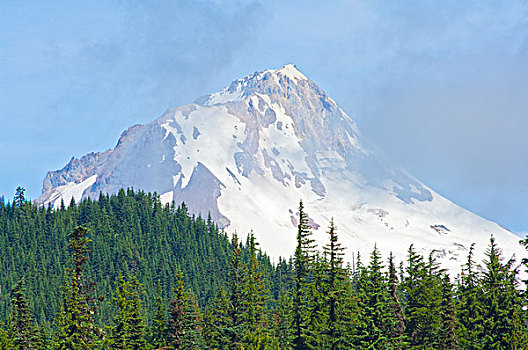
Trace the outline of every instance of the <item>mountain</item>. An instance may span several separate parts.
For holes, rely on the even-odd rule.
[[[325,244],[327,226],[333,216],[342,241],[347,248],[348,261],[359,250],[365,257],[375,244],[385,255],[391,250],[399,259],[405,259],[410,243],[425,255],[431,253],[448,268],[457,269],[465,262],[470,245],[476,242],[476,258],[479,262],[492,233],[508,257],[516,252],[519,258],[523,253],[515,234],[458,206],[435,192],[392,161],[364,138],[353,120],[320,88],[292,65],[287,65],[279,69],[259,72],[233,82],[221,91],[203,97],[187,105],[169,109],[159,118],[145,125],[134,125],[122,134],[115,148],[101,153],[91,153],[79,159],[74,158],[61,170],[48,172],[38,203],[59,206],[62,199],[67,205],[71,199],[96,198],[100,192],[115,193],[121,188],[132,187],[160,194],[163,202],[185,202],[192,212],[208,215],[229,232],[247,233],[252,229],[262,246],[272,256],[289,256],[294,251],[299,198],[303,200],[319,245]]]

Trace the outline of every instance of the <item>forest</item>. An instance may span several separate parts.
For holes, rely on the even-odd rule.
[[[115,195],[100,194],[97,200],[88,199],[54,208],[39,206],[25,198],[23,188],[18,188],[12,202],[0,197],[0,349],[332,349],[528,349],[528,281],[520,281],[520,270],[528,270],[528,258],[518,261],[504,256],[492,236],[483,261],[475,261],[471,247],[461,274],[452,277],[431,256],[422,256],[411,244],[406,257],[382,256],[373,241],[370,256],[357,255],[352,266],[344,261],[345,248],[339,243],[339,232],[332,220],[329,224],[326,245],[316,247],[302,200],[299,204],[299,223],[296,231],[297,245],[291,257],[273,263],[251,233],[242,241],[237,235],[229,236],[210,219],[190,214],[185,204],[162,205],[157,195],[131,189],[121,190]],[[520,242],[528,249],[528,237]]]

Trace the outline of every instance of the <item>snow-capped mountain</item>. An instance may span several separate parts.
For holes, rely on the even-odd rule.
[[[88,197],[97,198],[100,192],[115,193],[121,188],[132,187],[160,194],[163,202],[185,202],[192,212],[209,215],[229,232],[244,234],[252,230],[263,248],[274,257],[292,255],[295,245],[298,201],[302,198],[320,246],[325,244],[328,224],[333,216],[349,259],[358,251],[368,255],[375,243],[386,257],[390,250],[400,259],[405,259],[410,243],[425,254],[433,251],[434,256],[447,267],[457,270],[465,261],[471,243],[476,243],[477,260],[481,259],[492,233],[507,256],[516,253],[519,259],[523,253],[516,236],[498,225],[461,208],[438,194],[392,162],[374,147],[367,144],[353,120],[313,82],[290,64],[279,69],[259,72],[235,81],[221,91],[203,97],[188,105],[169,109],[159,118],[146,125],[135,125],[124,132],[115,148],[101,153],[91,153],[79,159],[74,158],[62,170],[49,172],[46,177],[39,203],[56,205]]]

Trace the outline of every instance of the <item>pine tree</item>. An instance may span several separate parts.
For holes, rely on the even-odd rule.
[[[342,349],[346,348],[346,338],[348,338],[349,328],[347,324],[348,318],[344,315],[342,307],[346,298],[348,277],[343,266],[344,249],[339,241],[336,227],[332,217],[328,233],[329,242],[324,248],[324,252],[327,259],[326,288],[325,299],[328,306],[328,313],[326,317],[327,322],[325,334],[328,338],[328,348],[332,350]]]
[[[15,207],[19,207],[23,206],[26,202],[25,193],[25,188],[24,188],[20,186],[16,188],[16,190],[13,202],[13,206]]]
[[[113,303],[116,310],[113,327],[111,329],[110,341],[111,349],[122,350],[134,350],[145,349],[146,345],[145,337],[146,333],[142,312],[142,295],[144,292],[143,287],[134,275],[128,282],[121,275],[118,280]]]
[[[305,330],[305,334],[306,344],[309,349],[327,349],[329,344],[329,339],[327,335],[328,331],[328,317],[329,313],[328,306],[328,295],[329,291],[327,274],[328,266],[326,259],[318,254],[316,254],[312,263],[310,281],[306,284],[307,326]]]
[[[371,253],[371,259],[368,267],[365,271],[360,279],[358,295],[362,309],[361,322],[363,328],[362,333],[365,335],[360,338],[360,345],[365,348],[376,348],[384,349],[388,347],[389,341],[388,335],[390,330],[392,317],[389,305],[389,291],[385,277],[382,271],[383,267],[379,251],[376,246]]]
[[[419,349],[438,348],[439,330],[441,327],[440,310],[441,300],[441,286],[438,274],[438,268],[431,255],[427,264],[422,256],[416,253],[411,244],[409,251],[407,273],[404,284],[404,288],[406,300],[406,314],[407,324],[406,333],[410,340],[410,349]]]
[[[493,236],[490,240],[490,245],[486,253],[486,259],[484,262],[486,269],[482,277],[482,296],[484,311],[483,327],[486,330],[483,336],[483,341],[484,349],[526,349],[527,345],[527,335],[523,326],[520,292],[517,288],[517,271],[513,265],[515,260],[513,258],[504,263],[501,251],[496,244]]]
[[[81,227],[76,227],[69,235],[69,241],[68,246],[72,253],[73,269],[68,269],[69,275],[69,284],[65,283],[63,291],[63,300],[57,320],[58,331],[55,336],[56,340],[55,345],[57,349],[89,349],[95,347],[100,336],[100,330],[94,325],[95,305],[95,300],[92,295],[94,284],[88,281],[84,274],[84,266],[88,259],[88,254],[90,250],[87,245],[92,241],[86,237],[88,229]]]
[[[225,289],[222,286],[215,299],[213,308],[209,310],[206,310],[204,324],[205,322],[204,336],[207,346],[212,349],[230,350],[231,337],[228,331],[232,323],[230,316],[230,308],[228,295]]]
[[[161,348],[166,345],[167,329],[167,318],[163,304],[161,285],[160,283],[157,284],[156,301],[156,313],[154,316],[150,333],[150,342],[152,346],[156,349]]]
[[[293,315],[293,299],[292,295],[289,291],[283,290],[279,296],[278,306],[273,314],[272,321],[272,333],[275,339],[277,339],[279,344],[281,344],[282,349],[291,349],[292,347],[294,334]]]
[[[390,317],[387,324],[387,335],[388,339],[387,344],[387,349],[404,349],[407,345],[405,335],[406,323],[403,309],[398,292],[398,279],[393,256],[391,251],[389,258],[388,287],[389,294],[388,297],[388,310]]]
[[[10,350],[14,348],[12,340],[12,338],[8,336],[8,332],[4,329],[3,324],[0,324],[0,350]]]
[[[185,320],[184,324],[187,331],[183,339],[183,349],[188,349],[192,350],[197,349],[205,349],[205,340],[203,336],[203,332],[204,324],[202,315],[196,299],[192,293],[189,293],[189,299],[188,308],[185,313]]]
[[[311,269],[313,264],[313,259],[314,241],[311,237],[312,233],[311,228],[308,223],[308,216],[304,211],[304,207],[302,201],[300,201],[299,208],[299,219],[297,237],[297,245],[294,256],[295,272],[295,281],[293,307],[295,332],[294,333],[293,346],[295,350],[304,350],[308,348],[306,336],[309,320],[307,319],[308,311],[308,289],[310,282]]]
[[[201,329],[201,316],[196,301],[184,287],[182,272],[178,270],[177,277],[177,283],[174,298],[171,299],[169,308],[168,331],[168,337],[169,343],[172,349],[198,349],[203,348],[203,339]]]
[[[440,337],[438,349],[441,350],[458,350],[459,348],[458,339],[456,333],[456,317],[453,292],[453,287],[447,274],[444,274],[442,280],[442,299],[440,313],[442,321],[442,326],[440,332]]]
[[[243,319],[246,336],[244,337],[259,335],[263,334],[265,327],[265,309],[268,291],[265,286],[262,280],[262,272],[260,272],[257,257],[257,244],[253,233],[251,232],[248,237],[248,245],[250,257],[250,261],[245,270],[243,286],[243,308],[244,312]]]
[[[19,281],[14,287],[12,291],[11,306],[12,310],[8,326],[9,331],[8,335],[12,342],[14,349],[22,349],[26,350],[39,348],[41,344],[38,330],[29,310],[29,305],[26,299],[25,290],[23,286],[23,282]]]
[[[462,270],[461,276],[459,280],[456,292],[457,301],[456,306],[456,318],[458,323],[456,328],[457,336],[459,340],[460,348],[465,349],[473,349],[478,350],[483,348],[482,340],[485,330],[483,326],[483,316],[482,291],[478,275],[474,268],[475,263],[473,259],[474,245],[473,243],[469,250],[467,262]]]
[[[527,276],[527,278],[524,280],[523,281],[524,284],[526,289],[524,293],[525,293],[525,301],[526,299],[528,304],[528,257],[527,259],[526,257],[521,260],[521,262],[525,268],[525,276]],[[522,239],[519,243],[524,246],[528,253],[528,233],[523,241]]]

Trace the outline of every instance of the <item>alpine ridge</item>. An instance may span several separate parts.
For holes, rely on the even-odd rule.
[[[519,238],[497,224],[484,219],[452,203],[415,178],[366,141],[353,120],[320,88],[293,65],[287,65],[279,69],[258,72],[233,82],[221,91],[202,97],[187,105],[169,109],[159,118],[145,125],[134,125],[122,134],[115,148],[101,153],[91,153],[79,159],[74,158],[61,170],[49,172],[44,180],[43,191],[37,202],[57,206],[63,201],[67,205],[71,199],[97,198],[100,192],[115,193],[121,188],[131,187],[160,194],[162,202],[186,203],[190,211],[203,216],[208,215],[227,231],[243,234],[253,231],[261,245],[271,256],[289,256],[294,251],[298,201],[303,200],[319,245],[325,244],[329,221],[333,216],[349,260],[359,251],[364,257],[376,245],[386,257],[391,250],[399,259],[405,259],[410,244],[426,255],[431,254],[446,267],[457,272],[465,261],[471,244],[476,243],[475,258],[480,262],[492,234],[508,258],[516,252],[519,259],[524,253],[518,243]]]

